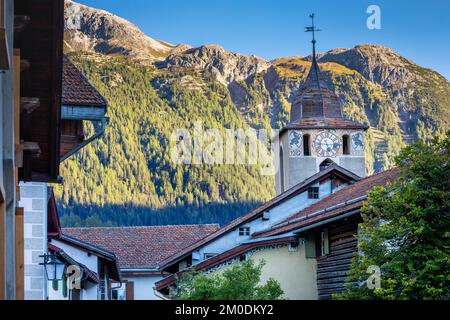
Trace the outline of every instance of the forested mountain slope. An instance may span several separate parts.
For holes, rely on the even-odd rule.
[[[120,30],[135,30],[125,20],[113,19],[105,13],[88,7],[83,7],[85,28],[68,34],[66,38],[72,60],[108,100],[110,123],[104,138],[85,149],[62,166],[65,184],[57,189],[63,225],[128,225],[194,223],[224,223],[274,196],[273,177],[262,176],[257,166],[234,165],[175,165],[170,161],[169,138],[175,128],[192,128],[195,121],[200,121],[208,128],[280,128],[286,125],[290,109],[309,70],[311,57],[290,57],[267,61],[257,57],[232,53],[217,45],[209,45],[193,48],[182,46],[155,55],[139,46],[134,51],[132,42],[123,43]],[[419,66],[383,46],[363,45],[351,49],[337,49],[320,55],[319,62],[329,84],[339,95],[346,115],[353,120],[370,125],[367,140],[366,160],[369,173],[391,167],[393,158],[404,145],[419,140],[426,141],[449,130],[450,83],[436,72]],[[103,46],[79,47],[79,38],[86,38],[87,43],[107,42],[122,47],[130,46],[125,50],[102,51]],[[109,36],[103,38],[106,22]]]

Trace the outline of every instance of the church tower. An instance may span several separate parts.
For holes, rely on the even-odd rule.
[[[333,163],[342,167],[361,177],[366,175],[364,151],[364,144],[365,132],[369,127],[345,118],[337,95],[328,85],[324,79],[316,59],[315,41],[315,32],[319,31],[314,27],[314,15],[311,15],[312,21],[312,27],[307,27],[305,32],[313,32],[313,49],[312,64],[307,78],[300,90],[301,94],[291,107],[290,123],[280,131],[280,163],[278,173],[276,178],[277,194],[280,194],[326,168]]]

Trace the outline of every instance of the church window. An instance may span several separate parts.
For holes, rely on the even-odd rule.
[[[308,189],[308,199],[319,199],[320,194],[319,193],[319,187],[311,187],[309,188]]]
[[[310,135],[304,135],[303,138],[303,144],[304,156],[311,156],[310,138]]]
[[[343,138],[343,154],[346,155],[350,155],[350,137],[348,135],[344,135]]]

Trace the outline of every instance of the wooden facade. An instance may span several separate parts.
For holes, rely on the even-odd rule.
[[[317,264],[317,279],[318,295],[320,300],[326,300],[331,299],[333,294],[341,293],[345,290],[345,286],[348,276],[350,265],[354,256],[357,251],[357,241],[356,237],[358,230],[358,224],[362,221],[358,214],[356,217],[340,220],[329,225],[316,234]],[[327,243],[328,247],[326,255],[321,255],[321,238],[320,236],[324,229],[327,234]]]
[[[22,70],[21,70],[20,93],[21,106],[20,131],[20,138],[23,149],[23,165],[19,171],[19,179],[25,181],[52,182],[59,182],[60,144],[60,129],[62,85],[63,42],[64,22],[64,0],[15,0],[14,5],[14,48],[20,48]]]

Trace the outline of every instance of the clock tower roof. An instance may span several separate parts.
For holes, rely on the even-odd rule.
[[[306,32],[312,32],[313,36],[312,44],[313,48],[312,63],[306,80],[300,88],[301,96],[293,105],[291,110],[290,123],[286,129],[291,128],[336,128],[334,129],[342,128],[367,129],[368,127],[347,119],[344,116],[338,96],[326,81],[321,71],[317,61],[315,43],[316,45],[315,32],[320,31],[314,27],[314,15],[311,15],[312,21],[312,26],[306,28]]]

